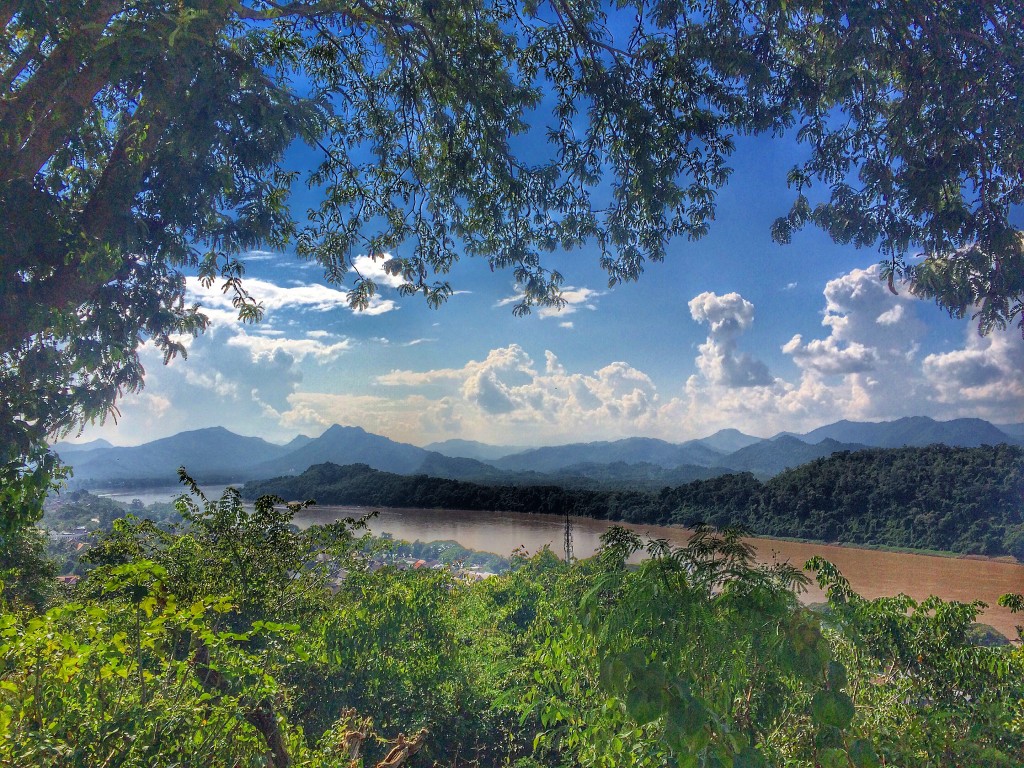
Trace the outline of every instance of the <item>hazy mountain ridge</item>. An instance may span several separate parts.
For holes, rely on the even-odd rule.
[[[295,450],[252,467],[249,477],[262,477],[301,473],[310,466],[326,462],[345,464],[364,463],[373,468],[404,474],[416,473],[429,452],[422,448],[408,444],[395,442],[385,437],[366,432],[363,428],[334,425],[326,430],[323,434]]]
[[[654,438],[633,437],[620,440],[570,444],[537,448],[490,462],[499,469],[519,471],[530,470],[544,472],[558,471],[577,464],[609,464],[620,462],[636,464],[645,463],[668,469],[683,465],[712,466],[722,457],[722,453],[704,445],[699,441],[677,444]]]
[[[102,481],[110,481],[122,484],[136,482],[141,485],[159,482],[171,483],[175,481],[177,468],[183,466],[195,479],[205,482],[236,479],[255,476],[244,472],[246,467],[286,454],[288,449],[256,437],[240,436],[222,427],[212,427],[204,429],[184,432],[135,447],[96,448],[83,454],[73,453],[66,457],[74,469],[74,480],[80,483]]]
[[[784,433],[765,440],[734,430],[722,430],[705,438],[678,443],[640,437],[530,449],[488,461],[462,456],[453,456],[372,434],[360,428],[335,425],[316,438],[301,435],[282,446],[254,437],[240,436],[220,427],[189,431],[134,447],[104,446],[101,441],[81,445],[57,444],[56,449],[73,468],[75,486],[171,484],[178,466],[184,465],[199,481],[233,482],[300,473],[317,463],[364,464],[375,469],[406,475],[419,474],[484,483],[561,484],[578,487],[659,487],[745,470],[764,478],[836,452],[938,443],[963,447],[1003,443],[1021,445],[1024,441],[978,418],[938,422],[924,416],[877,423],[840,421],[801,435]],[[457,453],[472,450],[485,456],[505,449],[467,440],[431,444]]]
[[[840,442],[864,444],[871,447],[892,448],[907,446],[920,447],[935,444],[942,444],[957,447],[977,447],[983,445],[995,445],[1006,442],[1015,442],[1011,436],[988,422],[980,419],[957,419],[941,422],[925,417],[907,417],[888,422],[853,422],[844,420],[818,428],[799,437],[806,442],[817,443],[824,439],[832,439]]]
[[[687,441],[686,445],[701,444],[712,450],[728,454],[765,440],[762,438],[747,434],[736,429],[726,428],[704,438]]]
[[[1024,423],[1017,423],[1013,424],[1004,424],[996,425],[1000,431],[1010,436],[1019,440],[1024,440]]]
[[[116,447],[105,439],[100,438],[95,440],[83,443],[59,442],[50,447],[58,453],[86,453],[94,450],[111,448]]]
[[[862,444],[844,443],[828,438],[812,445],[792,436],[784,435],[748,446],[726,456],[721,459],[721,466],[734,471],[747,471],[763,477],[769,477],[817,459],[828,457],[837,452],[862,450],[870,446]]]
[[[530,450],[528,446],[512,446],[492,445],[473,440],[457,439],[451,439],[443,441],[436,442],[423,446],[426,450],[435,452],[451,458],[461,458],[474,459],[480,461],[489,461]]]

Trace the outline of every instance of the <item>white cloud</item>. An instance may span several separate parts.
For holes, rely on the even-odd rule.
[[[883,325],[894,325],[904,319],[905,313],[905,308],[903,304],[896,304],[895,306],[879,315],[876,319],[876,322]]]
[[[245,348],[249,352],[254,362],[274,355],[281,351],[285,352],[298,362],[310,356],[322,363],[333,361],[353,347],[351,340],[345,339],[332,344],[327,344],[315,338],[294,339],[290,338],[273,338],[249,335],[242,329],[236,334],[230,337],[226,342],[228,346]]]
[[[322,419],[359,424],[370,430],[408,430],[387,433],[402,439],[423,441],[454,435],[492,441],[496,433],[517,435],[525,442],[609,439],[629,435],[650,435],[675,440],[704,435],[723,427],[734,427],[765,436],[784,429],[803,431],[843,418],[878,420],[922,412],[945,419],[983,408],[999,421],[1021,421],[1024,391],[1012,372],[1024,369],[1024,349],[1013,333],[981,340],[971,336],[965,349],[919,359],[925,328],[916,311],[932,309],[909,297],[892,297],[872,267],[838,276],[823,288],[822,336],[796,335],[781,348],[796,365],[795,377],[771,377],[765,364],[741,352],[742,336],[754,323],[754,305],[738,294],[701,293],[689,303],[692,318],[708,327],[708,335],[694,360],[695,370],[675,396],[668,397],[645,372],[624,362],[612,362],[589,373],[569,370],[552,350],[546,351],[542,367],[518,344],[493,349],[482,359],[466,361],[465,365],[427,370],[395,370],[377,377],[375,383],[390,390],[390,394],[368,399],[295,393],[282,420],[296,426],[316,409]]]
[[[342,309],[353,311],[348,303],[347,292],[317,283],[302,283],[290,286],[282,286],[268,281],[255,278],[247,278],[242,282],[245,288],[255,300],[263,305],[266,317],[283,310],[325,312]],[[208,288],[204,287],[197,278],[190,277],[185,279],[188,300],[201,303],[204,313],[220,322],[229,317],[237,320],[237,313],[232,304],[232,292],[224,293],[216,283]],[[362,314],[377,315],[396,309],[398,305],[392,300],[383,300],[378,295]],[[221,310],[216,315],[211,310]]]
[[[602,296],[604,292],[584,287],[567,286],[561,290],[561,296],[565,303],[562,307],[544,306],[537,308],[537,316],[544,319],[573,314],[580,309],[597,310],[595,299]],[[522,294],[520,289],[516,286],[516,293],[503,298],[496,302],[495,307],[501,307],[516,304],[522,300]],[[559,325],[565,327],[564,323]]]
[[[966,347],[946,353],[928,355],[922,362],[919,352],[927,333],[917,311],[935,311],[911,296],[893,296],[879,277],[877,266],[855,269],[828,282],[824,288],[825,308],[821,325],[829,332],[824,337],[807,339],[798,333],[780,348],[797,365],[798,377],[788,380],[779,378],[740,390],[732,386],[736,379],[729,367],[738,336],[752,323],[754,308],[735,294],[723,297],[703,293],[690,304],[694,319],[709,323],[713,329],[696,360],[699,373],[687,381],[684,395],[664,405],[665,420],[675,419],[697,433],[724,426],[738,427],[757,434],[808,429],[843,418],[858,420],[881,420],[922,413],[943,419],[972,415],[999,421],[1024,420],[1024,386],[1018,372],[1024,369],[1024,344],[1017,333],[996,334],[980,339],[968,322]]]
[[[720,296],[711,292],[705,292],[693,298],[688,304],[692,319],[711,326],[706,342],[700,345],[697,367],[709,382],[730,387],[743,387],[762,386],[772,382],[766,365],[737,350],[737,337],[752,324],[754,317],[754,305],[735,292]]]
[[[1024,369],[1024,343],[1018,330],[995,331],[985,337],[979,336],[971,326],[967,328],[965,348],[948,352],[928,355],[923,361],[923,373],[935,392],[934,399],[950,408],[952,414],[959,416],[980,416],[996,422],[1024,422],[1024,378],[1021,374]]]
[[[255,262],[274,261],[283,255],[275,252],[263,250],[251,250],[244,254],[241,260],[244,262]]]
[[[248,278],[243,281],[243,285],[253,298],[263,305],[265,312],[270,313],[283,309],[323,311],[348,307],[346,293],[320,284],[310,283],[285,287],[262,279]],[[204,287],[198,278],[188,277],[186,281],[186,288],[189,299],[199,302],[204,308],[227,310],[234,310],[231,291],[224,292],[216,282],[209,287]]]
[[[492,349],[480,359],[462,359],[435,369],[398,369],[361,379],[362,391],[312,391],[304,382],[329,382],[317,370],[355,349],[353,340],[278,316],[266,331],[238,324],[229,300],[212,291],[214,323],[209,333],[189,343],[190,359],[164,367],[152,345],[144,346],[147,392],[125,398],[118,443],[151,440],[161,417],[175,422],[162,433],[221,423],[239,432],[283,437],[335,423],[352,424],[405,441],[422,442],[456,436],[493,442],[498,434],[510,441],[531,444],[649,435],[675,441],[705,435],[725,426],[764,436],[784,429],[801,431],[840,419],[877,420],[921,413],[940,418],[979,416],[997,422],[1024,422],[1024,344],[1016,330],[979,337],[965,320],[963,342],[956,348],[925,355],[919,351],[931,342],[917,314],[936,310],[910,296],[891,296],[874,267],[837,276],[823,287],[821,327],[775,341],[792,364],[787,375],[770,376],[767,366],[744,352],[745,338],[755,319],[755,305],[737,293],[702,293],[689,302],[691,317],[708,331],[704,342],[683,357],[692,359],[694,373],[681,381],[655,383],[645,370],[613,358],[584,370],[570,368],[549,348],[540,361],[516,343]],[[344,293],[323,286],[305,285],[284,288],[252,280],[249,286],[267,302],[268,312],[321,312],[346,305]],[[436,339],[416,338],[388,345],[389,354]],[[385,345],[385,339],[363,343]]]
[[[920,301],[909,296],[894,296],[880,279],[877,264],[867,269],[855,269],[828,282],[824,288],[825,305],[822,326],[830,331],[826,338],[806,341],[799,333],[781,348],[805,374],[800,386],[806,391],[817,376],[830,377],[820,383],[833,391],[833,400],[848,418],[880,418],[905,414],[906,404],[925,395],[917,355],[925,329],[915,313]]]
[[[692,318],[698,322],[709,324],[711,333],[719,336],[732,335],[750,326],[754,317],[754,305],[735,292],[720,296],[712,292],[705,292],[693,298],[688,304]]]
[[[624,362],[613,362],[589,374],[568,372],[551,350],[545,353],[544,367],[540,369],[521,346],[515,344],[491,350],[483,360],[470,360],[462,367],[422,371],[396,370],[378,377],[375,382],[389,388],[406,388],[407,394],[396,393],[386,399],[392,409],[402,403],[421,412],[415,431],[416,440],[436,439],[457,424],[464,436],[492,440],[495,428],[530,432],[530,442],[573,434],[573,439],[597,439],[615,433],[620,435],[633,434],[641,424],[645,430],[652,428],[657,417],[658,394],[649,376]],[[379,404],[373,406],[377,414],[359,417],[350,398],[321,400],[332,404],[332,412],[362,419],[359,423],[371,430],[370,421],[383,419]],[[299,411],[312,405],[308,397],[297,395],[291,399],[295,413],[284,417],[289,419],[308,418]]]
[[[364,309],[355,311],[356,315],[369,317],[381,315],[399,308],[397,303],[390,299],[382,299],[379,295],[375,295],[370,298],[368,306]]]
[[[781,348],[784,353],[791,355],[798,366],[825,374],[842,374],[868,371],[873,368],[877,360],[875,351],[858,342],[852,342],[841,347],[834,337],[812,340],[804,344],[801,334],[797,334]]]
[[[604,293],[587,288],[565,287],[561,293],[562,298],[566,303],[561,307],[541,307],[538,311],[538,316],[542,318],[549,318],[576,313],[581,308],[592,310],[596,310],[595,299]]]
[[[387,286],[393,288],[398,288],[406,282],[401,275],[392,275],[385,270],[384,264],[394,258],[389,252],[375,256],[359,255],[353,260],[352,266],[357,273],[363,277],[371,280],[378,286]]]

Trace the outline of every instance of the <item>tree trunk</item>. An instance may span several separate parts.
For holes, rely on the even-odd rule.
[[[291,762],[286,743],[272,703],[267,697],[254,703],[242,701],[242,705],[246,707],[243,716],[263,737],[266,742],[274,768],[289,768]],[[224,694],[230,692],[230,684],[222,674],[209,666],[210,658],[208,645],[196,637],[195,642],[196,648],[193,654],[193,663],[195,672],[202,687]]]

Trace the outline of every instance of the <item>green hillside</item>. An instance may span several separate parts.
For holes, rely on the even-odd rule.
[[[408,477],[374,470],[365,465],[318,465],[297,476],[247,483],[242,493],[249,499],[268,493],[288,499],[314,499],[320,504],[453,509],[561,514],[644,523],[693,525],[701,521],[720,526],[742,526],[757,534],[862,544],[950,551],[994,556],[1011,554],[1024,561],[1024,449],[1005,445],[963,449],[936,445],[923,448],[875,449],[839,453],[790,469],[763,483],[749,473],[726,475],[650,492],[631,490],[610,491],[544,486],[486,485],[420,476]]]

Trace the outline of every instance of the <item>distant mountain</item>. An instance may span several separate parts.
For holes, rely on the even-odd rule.
[[[789,468],[794,468],[819,458],[827,457],[839,451],[856,451],[866,447],[862,445],[839,442],[830,438],[811,444],[792,436],[784,435],[772,439],[759,442],[722,457],[719,461],[719,466],[736,471],[747,471],[763,477],[773,476]]]
[[[958,419],[947,421],[937,421],[928,417],[917,416],[881,423],[841,421],[819,428],[800,436],[805,442],[816,443],[827,438],[848,443],[857,443],[871,447],[894,448],[907,446],[922,447],[933,444],[941,444],[957,447],[977,447],[983,445],[995,445],[1008,442],[1008,435],[988,422],[980,419]]]
[[[433,451],[452,458],[465,458],[483,461],[493,460],[528,450],[526,446],[509,446],[493,445],[471,440],[455,439],[450,439],[440,442],[435,442],[424,446],[425,450]]]
[[[282,447],[287,451],[291,451],[296,450],[305,446],[312,442],[315,439],[303,434],[299,434],[294,438],[283,446]]]
[[[78,454],[105,448],[112,448],[113,446],[110,442],[101,438],[85,443],[74,443],[62,441],[54,444],[50,446],[52,450],[63,457],[66,457],[71,454]]]
[[[682,445],[689,446],[701,445],[721,454],[728,454],[757,443],[761,442],[763,438],[752,436],[731,428],[721,430],[705,438],[688,441]]]
[[[177,481],[176,469],[183,465],[195,479],[205,482],[232,481],[254,477],[250,470],[254,465],[285,453],[285,448],[268,442],[260,438],[240,436],[221,426],[186,432],[133,447],[100,447],[84,453],[74,453],[67,457],[74,469],[73,479],[76,484],[91,484],[108,483],[121,485],[172,484]]]
[[[417,472],[429,454],[425,449],[366,432],[363,428],[334,425],[319,436],[297,449],[253,465],[248,477],[262,478],[301,473],[311,466],[328,462],[341,465],[365,464],[375,469],[384,470],[400,474],[411,474]]]
[[[55,448],[74,469],[73,484],[92,488],[102,485],[137,486],[174,483],[177,467],[183,465],[201,482],[233,482],[301,473],[311,466],[328,462],[343,465],[358,463],[402,475],[419,474],[486,484],[561,485],[578,488],[658,488],[716,476],[731,471],[748,471],[765,478],[837,451],[876,447],[926,446],[935,443],[964,447],[1004,443],[1024,444],[1024,424],[1005,425],[1006,432],[979,418],[939,422],[924,416],[879,423],[840,421],[801,435],[781,434],[767,441],[728,428],[707,437],[678,444],[648,437],[535,448],[493,457],[514,448],[455,439],[431,445],[448,453],[400,443],[355,427],[333,426],[315,439],[301,434],[282,447],[257,438],[240,436],[220,427],[187,432],[134,447],[115,447],[102,440],[79,445],[60,442]]]
[[[682,465],[713,466],[723,453],[699,443],[680,445],[652,438],[629,438],[611,442],[579,443],[533,449],[489,462],[500,469],[512,471],[560,472],[571,466],[581,464],[608,464],[619,462],[630,464],[652,464],[669,469]]]
[[[1019,423],[1015,424],[1004,424],[996,425],[998,429],[1007,435],[1019,441],[1024,439],[1024,423]]]
[[[526,473],[514,474],[500,470],[489,464],[472,458],[445,455],[436,451],[428,451],[421,464],[415,469],[414,474],[421,474],[433,477],[467,481],[486,484],[516,482],[531,484],[551,481],[546,476],[535,473]]]

